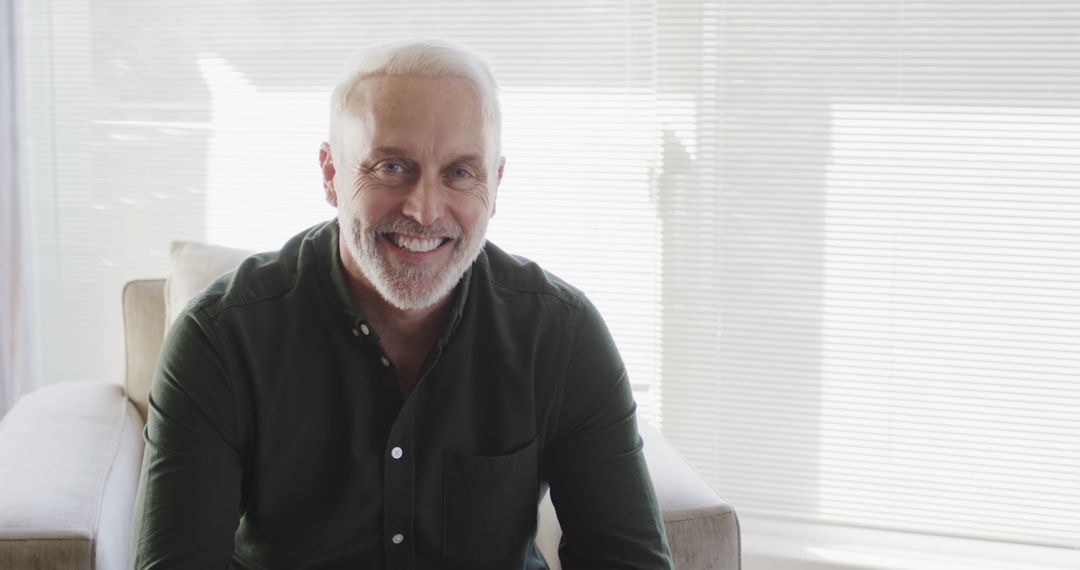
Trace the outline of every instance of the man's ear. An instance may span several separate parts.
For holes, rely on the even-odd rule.
[[[336,208],[338,204],[337,196],[334,187],[333,182],[336,171],[334,166],[329,143],[324,142],[320,144],[319,153],[319,160],[320,168],[322,173],[325,197],[327,203]]]
[[[505,157],[500,157],[499,163],[497,169],[497,176],[494,194],[492,198],[491,211],[490,216],[494,217],[497,207],[497,201],[498,189],[504,174],[505,165],[506,161]]]

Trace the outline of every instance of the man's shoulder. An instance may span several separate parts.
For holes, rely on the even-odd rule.
[[[235,269],[220,276],[195,298],[189,308],[204,317],[215,320],[232,309],[281,299],[296,288],[306,276],[308,267],[314,264],[317,257],[316,243],[325,238],[324,234],[330,221],[307,229],[290,238],[281,249],[253,254],[244,259]]]
[[[571,307],[579,307],[586,300],[583,292],[560,277],[542,267],[536,262],[522,256],[510,254],[489,241],[484,248],[482,263],[487,272],[487,277],[493,288],[503,295],[543,297],[557,300]]]

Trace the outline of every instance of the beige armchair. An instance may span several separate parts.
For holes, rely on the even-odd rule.
[[[126,350],[126,374],[124,385],[72,381],[52,384],[24,397],[0,422],[0,568],[25,569],[54,568],[117,569],[128,568],[132,511],[143,452],[142,431],[147,412],[146,396],[165,331],[167,299],[184,295],[175,286],[167,293],[165,279],[130,281],[122,291]],[[643,422],[641,427],[647,461],[664,516],[676,568],[734,570],[740,567],[738,523],[733,509],[693,471],[661,435]],[[559,568],[557,553],[560,531],[551,502],[546,496],[541,504],[537,542],[552,568]],[[174,248],[173,281],[197,292],[218,272],[211,263],[200,263],[197,276],[177,274],[176,256],[184,252]]]

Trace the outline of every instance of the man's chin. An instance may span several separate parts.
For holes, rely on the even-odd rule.
[[[394,288],[381,288],[379,292],[385,301],[399,310],[410,311],[425,310],[430,308],[447,298],[455,287],[451,285],[448,287],[444,286],[434,290],[422,291],[404,291]]]
[[[361,269],[376,290],[385,301],[399,310],[425,310],[443,301],[451,294],[482,250],[483,241],[471,254],[466,262],[460,255],[461,251],[451,251],[451,257],[437,268],[417,266],[402,260],[392,252],[378,249],[397,247],[384,242],[373,248],[378,252],[372,264],[361,264]],[[460,243],[453,247],[461,247]]]
[[[422,310],[430,308],[446,298],[453,290],[456,284],[460,281],[461,275],[451,279],[443,275],[433,275],[425,272],[395,271],[384,271],[376,269],[371,272],[365,271],[377,291],[386,302],[400,310]]]

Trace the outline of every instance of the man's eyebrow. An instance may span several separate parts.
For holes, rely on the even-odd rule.
[[[407,154],[404,150],[396,147],[384,146],[373,148],[370,154],[373,156],[406,156]]]
[[[403,157],[408,156],[407,152],[399,147],[385,146],[379,146],[371,150],[370,155],[374,157],[393,156],[399,156]],[[483,163],[483,158],[482,154],[473,152],[475,153],[466,153],[455,157],[448,162],[450,163],[465,163],[474,162]]]
[[[449,162],[454,163],[473,163],[471,162],[482,163],[483,161],[483,156],[477,153],[467,153],[456,157]]]

